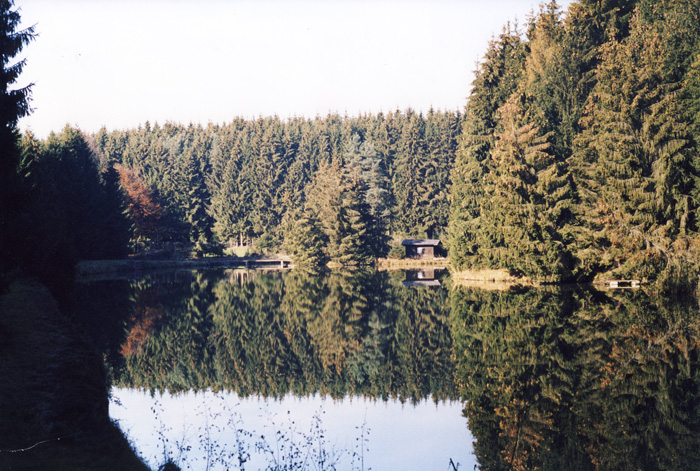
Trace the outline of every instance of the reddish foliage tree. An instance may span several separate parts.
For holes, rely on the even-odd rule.
[[[135,234],[138,239],[142,239],[157,240],[164,212],[162,206],[157,202],[155,197],[149,188],[145,185],[136,171],[120,165],[115,165],[115,168],[119,174],[120,183],[126,194],[129,211],[135,226]]]

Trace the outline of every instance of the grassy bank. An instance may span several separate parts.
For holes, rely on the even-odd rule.
[[[402,270],[409,269],[432,268],[445,268],[449,267],[449,260],[444,258],[440,259],[403,259],[379,258],[376,262],[376,268],[379,270]]]
[[[509,270],[505,269],[485,269],[481,270],[471,270],[455,271],[451,273],[453,286],[461,286],[489,290],[496,290],[505,291],[518,286],[541,286],[540,282],[529,278],[515,275]]]
[[[0,298],[0,417],[0,469],[104,470],[148,470],[135,454],[119,429],[110,420],[108,414],[108,388],[106,375],[100,356],[85,343],[58,310],[56,303],[46,288],[34,282],[15,282]]]

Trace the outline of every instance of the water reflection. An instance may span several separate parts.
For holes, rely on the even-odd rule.
[[[576,289],[566,290],[537,289],[506,292],[460,289],[452,292],[452,314],[460,389],[467,403],[464,411],[475,439],[475,453],[481,468],[487,470],[512,469],[631,469],[698,469],[700,450],[700,377],[698,370],[698,355],[700,343],[700,320],[696,303],[654,298],[640,291],[618,293]]]
[[[440,268],[428,267],[430,268],[416,269],[409,269],[405,271],[405,279],[402,283],[403,286],[408,287],[433,287],[442,286],[438,278],[446,271],[444,268]]]
[[[188,283],[165,283],[148,279],[133,286],[133,308],[127,336],[121,348],[122,361],[114,365],[115,385],[173,392],[193,390],[231,390],[242,396],[282,397],[290,392],[300,396],[318,394],[341,398],[349,394],[417,401],[430,396],[435,400],[456,399],[449,318],[449,296],[447,290],[405,290],[400,283],[400,275],[377,272],[332,273],[317,277],[303,272],[245,274],[232,271],[193,273]]]
[[[698,469],[700,461],[700,317],[696,301],[659,299],[640,290],[608,291],[581,288],[496,291],[450,287],[444,278],[441,287],[405,288],[405,281],[431,280],[429,274],[360,272],[313,275],[302,273],[217,272],[189,272],[126,282],[116,290],[122,301],[112,302],[95,286],[88,289],[96,298],[87,301],[86,313],[101,309],[103,316],[92,324],[119,325],[120,335],[95,334],[109,363],[114,385],[123,391],[137,388],[187,397],[195,391],[234,394],[241,401],[265,399],[267,404],[298,398],[373,398],[384,404],[424,405],[427,401],[466,401],[464,412],[474,439],[473,451],[481,469],[575,469],[579,470]],[[471,452],[469,437],[452,432],[467,454]],[[414,429],[422,429],[422,419],[416,419]]]
[[[373,435],[371,442],[364,436],[352,436],[350,446],[314,451],[326,465],[343,456],[345,464],[327,469],[370,469],[358,461],[363,449],[371,448],[371,462],[391,469],[392,461],[405,469],[422,469],[438,463],[447,467],[450,459],[464,463],[469,459],[469,434],[458,412],[462,406],[455,386],[448,290],[440,288],[409,290],[402,286],[403,273],[364,271],[309,274],[299,270],[288,273],[232,271],[193,272],[145,278],[131,284],[129,317],[116,361],[111,362],[115,398],[112,414],[129,436],[154,466],[168,460],[178,463],[208,463],[212,453],[203,451],[216,449],[222,469],[233,466],[243,456],[257,457],[258,463],[247,463],[247,469],[275,469],[275,457],[260,451],[272,447],[263,437],[277,437],[282,432],[307,448],[291,450],[288,464],[301,454],[306,454],[321,435],[332,441],[371,424]],[[346,417],[342,423],[317,422],[323,433],[298,435],[280,429],[261,433],[250,410],[239,418],[246,426],[238,428],[219,423],[223,416],[214,403],[235,402],[239,410],[261,403],[267,408],[292,402],[287,411],[297,424],[316,414],[297,402],[306,400]],[[180,433],[185,426],[196,431],[196,437],[209,436],[215,423],[225,436],[208,438],[207,444],[168,435],[168,444],[181,444],[155,453],[148,450],[164,443],[165,429]],[[132,407],[123,408],[124,397],[137,395],[155,411],[163,397],[168,399],[155,421],[149,419]],[[203,397],[207,399],[197,407],[206,411],[180,425],[163,428],[162,421],[181,411],[194,411],[191,402]],[[362,422],[363,411],[355,410],[364,403],[364,416],[370,411],[366,424]],[[401,451],[409,443],[415,454]],[[310,469],[294,465],[287,469]],[[356,441],[367,442],[358,449]]]

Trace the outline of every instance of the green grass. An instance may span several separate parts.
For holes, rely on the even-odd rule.
[[[224,250],[224,254],[230,256],[245,257],[252,254],[252,252],[248,246],[243,247],[229,247]]]

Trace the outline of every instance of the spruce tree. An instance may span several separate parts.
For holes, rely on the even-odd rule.
[[[26,64],[26,58],[12,62],[25,46],[35,38],[34,26],[21,30],[16,30],[20,23],[20,15],[12,0],[0,0],[0,274],[4,275],[6,271],[22,263],[16,258],[19,251],[18,246],[22,244],[21,228],[17,224],[17,216],[27,202],[27,190],[21,177],[17,174],[21,158],[21,151],[19,145],[19,135],[16,127],[19,119],[29,114],[32,84],[19,88],[13,88]]]
[[[30,105],[32,83],[21,88],[13,88],[26,64],[26,59],[11,62],[36,36],[33,26],[20,31],[16,30],[20,23],[20,16],[18,10],[13,10],[14,0],[0,0],[0,149],[2,149],[0,156],[0,176],[3,182],[9,181],[14,173],[19,162],[19,155],[17,143],[18,136],[16,127],[19,119],[29,114],[31,110]]]
[[[508,24],[499,36],[490,42],[488,49],[483,60],[478,66],[467,106],[454,167],[452,173],[452,198],[450,222],[448,230],[450,255],[452,261],[458,269],[479,264],[473,257],[479,249],[476,239],[476,232],[480,224],[482,206],[485,199],[484,186],[484,178],[488,172],[487,161],[495,141],[495,134],[497,130],[497,111],[515,91],[522,76],[525,62],[526,45],[522,42],[517,28]]]
[[[209,193],[205,181],[205,177],[204,162],[196,157],[193,152],[187,152],[185,158],[185,172],[184,176],[187,190],[187,200],[185,210],[187,221],[189,225],[189,237],[197,252],[201,252],[204,246],[211,241],[211,219],[208,212],[207,206],[210,199]]]
[[[569,275],[568,253],[561,241],[552,213],[566,196],[557,190],[563,186],[554,157],[550,152],[551,145],[547,141],[547,136],[542,136],[538,127],[524,119],[522,110],[515,94],[499,111],[503,131],[495,135],[497,139],[491,154],[488,173],[485,179],[485,193],[490,196],[484,201],[480,219],[480,225],[476,233],[477,254],[484,268],[507,268],[542,281],[559,281]]]
[[[388,247],[388,235],[391,212],[389,197],[389,181],[385,174],[372,142],[366,140],[362,143],[359,134],[353,134],[346,144],[344,172],[345,181],[361,180],[365,197],[366,208],[363,204],[362,209],[366,214],[364,218],[367,224],[367,231],[366,242],[370,253],[376,257],[385,255]]]
[[[677,254],[673,244],[692,230],[694,168],[691,156],[692,137],[684,120],[678,97],[682,95],[682,83],[675,81],[683,64],[673,60],[671,51],[666,46],[675,35],[658,20],[650,22],[641,12],[631,21],[630,36],[619,42],[609,42],[602,47],[602,60],[597,72],[597,84],[592,93],[592,106],[584,121],[586,127],[579,139],[580,151],[577,159],[582,169],[580,183],[587,195],[587,228],[600,242],[594,247],[603,269],[613,271],[616,275],[655,278],[659,272],[673,265],[671,261]],[[675,13],[678,3],[664,3],[653,7],[657,14]]]
[[[293,259],[295,265],[305,268],[312,268],[322,266],[327,260],[324,252],[327,245],[327,238],[323,231],[321,224],[316,215],[307,208],[303,213],[294,223],[290,231],[285,239],[285,245],[286,249]]]
[[[426,190],[424,186],[424,173],[427,157],[425,138],[425,123],[421,116],[409,110],[403,125],[399,146],[395,160],[395,169],[392,183],[396,206],[393,231],[398,233],[407,235],[425,232],[424,222],[426,209],[423,199]]]

